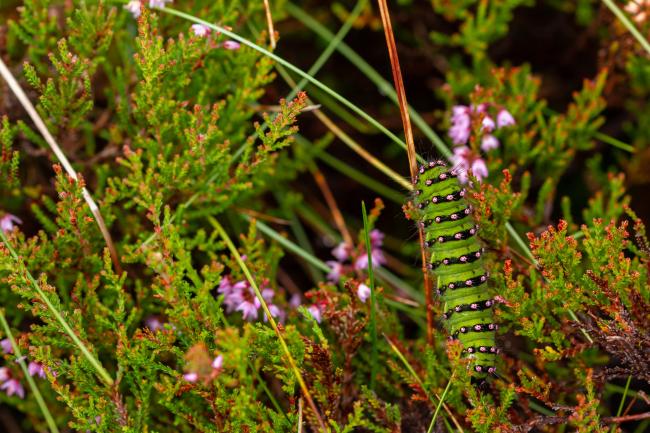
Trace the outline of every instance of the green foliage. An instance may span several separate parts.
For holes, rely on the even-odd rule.
[[[1,148],[0,169],[0,187],[5,191],[11,191],[19,185],[18,171],[19,165],[19,153],[17,150],[13,150],[13,140],[16,133],[16,128],[9,123],[9,120],[5,115],[2,119],[2,123],[0,129],[0,144]]]
[[[103,432],[291,432],[300,431],[363,432],[426,431],[439,407],[431,432],[610,431],[619,401],[615,380],[631,377],[649,384],[650,328],[649,249],[638,190],[648,186],[650,64],[615,22],[600,21],[597,33],[585,27],[601,15],[593,1],[568,2],[523,0],[401,1],[392,18],[407,67],[428,59],[438,103],[426,107],[437,131],[449,131],[454,106],[485,107],[470,118],[467,150],[473,162],[486,162],[484,176],[470,166],[466,198],[480,227],[484,266],[492,276],[485,295],[498,300],[497,375],[479,387],[461,343],[447,341],[443,326],[427,328],[422,275],[414,257],[419,251],[414,228],[402,221],[399,209],[376,198],[365,232],[358,203],[374,199],[358,182],[399,203],[403,185],[385,185],[386,166],[406,172],[405,155],[369,126],[346,115],[321,129],[304,110],[321,110],[316,117],[342,112],[335,102],[311,91],[285,101],[271,60],[245,44],[237,47],[218,31],[198,36],[189,22],[144,3],[138,19],[119,2],[60,2],[25,0],[6,26],[0,26],[0,50],[79,176],[75,180],[49,159],[50,148],[10,96],[0,104],[0,217],[5,240],[0,247],[0,298],[12,332],[27,361],[43,366],[43,377],[34,376],[48,408],[61,430]],[[508,41],[520,12],[545,4],[570,23],[600,51],[599,66],[567,95],[553,94],[557,86],[540,65],[493,60],[496,46]],[[270,46],[264,1],[191,0],[174,6],[265,46]],[[323,82],[368,105],[364,109],[387,124],[399,124],[396,110],[356,81],[356,72],[339,63],[320,72]],[[306,38],[295,36],[296,21],[285,21],[285,1],[271,1],[271,16],[281,36],[278,52],[304,67]],[[0,389],[0,403],[22,416],[24,431],[45,431],[48,427],[30,389],[24,399]],[[352,19],[346,2],[313,6],[313,16],[335,22]],[[224,226],[263,295],[259,299],[221,236]],[[26,377],[11,353],[1,354],[2,374],[24,385]],[[352,27],[381,30],[375,6],[369,1]],[[482,122],[505,109],[515,123],[489,132]],[[94,197],[113,241],[107,244],[85,194]],[[338,147],[358,140],[369,165]],[[373,260],[374,300],[365,297],[364,286],[372,285],[363,259]],[[496,149],[480,148],[489,133],[500,142]],[[269,326],[261,305],[266,303],[279,328]],[[436,300],[429,307],[437,320],[445,306]],[[424,107],[433,95],[415,95],[408,94]],[[432,24],[421,32],[413,17]],[[404,205],[404,214],[414,218],[412,203]],[[336,42],[346,56],[352,48]]]

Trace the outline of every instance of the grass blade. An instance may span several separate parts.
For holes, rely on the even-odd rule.
[[[368,259],[368,277],[370,286],[371,294],[370,298],[371,302],[370,309],[370,332],[372,349],[371,350],[371,366],[370,389],[375,390],[376,374],[378,366],[378,359],[376,313],[376,300],[375,285],[373,269],[371,247],[369,232],[369,227],[365,202],[362,201],[362,210],[366,251]]]
[[[650,54],[650,44],[629,19],[625,13],[611,0],[602,0],[603,2],[621,22],[646,51]]]
[[[67,334],[68,334],[73,341],[75,345],[79,348],[83,355],[90,363],[94,367],[96,371],[106,384],[113,385],[114,381],[95,356],[90,351],[86,346],[79,338],[58,310],[54,306],[46,295],[42,290],[35,279],[27,269],[21,259],[8,241],[8,240],[3,230],[0,230],[0,236],[5,246],[15,261],[22,269],[23,273],[32,285],[43,301]]]
[[[452,383],[453,377],[453,375],[452,375],[441,397],[433,415],[430,425],[427,431],[427,433],[431,433],[435,424],[435,421],[438,415],[440,409],[449,390]]]
[[[632,377],[630,374],[627,379],[626,383],[616,415],[616,417],[617,417],[621,416],[624,406],[624,405],[631,381]],[[616,430],[616,426],[612,425],[610,432],[613,432],[612,433]]]
[[[9,326],[6,320],[3,309],[0,309],[0,323],[7,337],[10,341],[17,362],[20,366],[37,403],[48,425],[50,432],[55,433],[59,433],[58,428],[41,394],[32,376],[30,375],[19,347],[16,342]]]

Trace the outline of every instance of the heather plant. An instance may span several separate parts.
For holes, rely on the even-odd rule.
[[[358,432],[644,432],[650,427],[650,333],[649,244],[645,233],[650,89],[650,11],[646,2],[475,1],[294,3],[287,1],[94,1],[9,0],[0,5],[0,301],[0,427],[7,432]],[[484,283],[459,310],[450,309],[454,279],[441,279],[429,242],[436,216],[454,221],[459,215],[434,214],[425,222],[419,206],[433,166],[454,189],[441,200],[461,199],[486,280],[462,277],[464,287]],[[470,345],[444,323],[476,304],[489,309],[496,365],[478,369]],[[558,50],[550,60],[525,28],[545,25],[543,16],[557,24]]]

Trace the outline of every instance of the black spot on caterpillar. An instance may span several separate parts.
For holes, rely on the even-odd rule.
[[[453,170],[449,170],[443,161],[431,161],[419,168],[415,184],[415,205],[420,214],[419,223],[424,229],[426,246],[429,253],[429,262],[427,266],[437,277],[439,294],[444,304],[444,318],[451,339],[457,339],[461,342],[468,357],[472,358],[472,367],[475,379],[481,380],[496,372],[495,363],[498,350],[495,343],[495,332],[498,327],[493,321],[492,308],[496,302],[489,296],[487,289],[488,274],[483,267],[483,250],[476,236],[479,228],[471,216],[471,209],[465,198],[465,190],[459,183]]]

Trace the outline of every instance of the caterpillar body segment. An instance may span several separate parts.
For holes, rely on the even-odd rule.
[[[495,303],[487,291],[488,274],[484,268],[483,257],[483,249],[476,236],[479,229],[471,214],[472,210],[465,198],[465,189],[459,183],[453,170],[449,170],[442,161],[432,161],[420,167],[415,184],[415,204],[420,214],[419,224],[424,228],[425,242],[429,255],[427,267],[436,275],[438,283],[438,292],[442,298],[445,313],[443,315],[450,338],[460,340],[467,355],[473,360],[472,365],[476,379],[483,379],[496,372],[496,357],[499,351],[495,343],[495,336],[498,325],[494,323],[492,309]]]

